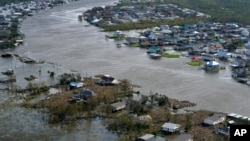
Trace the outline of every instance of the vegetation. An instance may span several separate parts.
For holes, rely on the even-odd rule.
[[[0,49],[4,49],[11,48],[15,47],[16,39],[20,38],[21,34],[19,32],[19,26],[18,28],[19,23],[17,19],[13,19],[11,25],[9,29],[7,29],[11,32],[7,32],[7,31],[0,34],[0,40],[2,40],[4,41],[0,43]]]
[[[136,114],[139,115],[147,114],[152,108],[152,107],[148,105],[142,104],[140,102],[132,100],[132,101],[129,102],[130,108],[130,110],[131,112]]]
[[[155,4],[159,4],[170,3],[178,5],[182,7],[190,8],[191,9],[211,15],[211,18],[202,18],[186,17],[183,15],[185,17],[184,19],[166,20],[143,21],[135,22],[130,22],[112,25],[101,25],[101,26],[104,30],[105,31],[126,30],[137,29],[143,29],[150,28],[162,25],[163,24],[167,24],[171,26],[178,25],[197,23],[199,21],[208,21],[229,22],[237,22],[245,24],[250,24],[250,18],[248,18],[249,13],[250,15],[250,10],[247,5],[250,5],[250,1],[246,0],[239,0],[241,1],[233,0],[198,0],[200,1],[194,0],[167,0],[159,1],[155,0],[155,2],[153,3],[147,2],[137,3],[137,5],[145,6],[149,6]],[[122,3],[117,6],[131,5],[131,3]]]
[[[185,63],[191,66],[199,66],[203,65],[203,62],[201,61],[190,61]]]
[[[113,31],[120,30],[125,31],[123,30],[139,29],[143,29],[150,28],[162,25],[163,24],[168,24],[169,26],[180,25],[195,23],[199,22],[200,21],[209,21],[209,19],[207,18],[196,18],[194,19],[185,19],[167,20],[162,20],[148,21],[130,22],[118,24],[110,25],[104,24],[106,25],[101,25],[101,28],[103,28],[105,32],[106,31]]]
[[[70,84],[68,83],[73,82],[81,81],[81,75],[80,74],[76,74],[70,73],[72,74],[66,73],[63,74],[58,77],[60,85]],[[51,77],[54,77],[54,73],[53,72],[49,72]]]
[[[150,127],[150,123],[148,122],[139,122],[135,120],[132,119],[130,115],[126,114],[121,114],[123,115],[117,116],[117,117],[112,123],[108,125],[108,129],[114,131],[120,131],[128,133],[133,132],[139,133],[143,130],[148,129]]]
[[[14,70],[8,70],[4,72],[1,73],[4,75],[10,76],[14,75]]]
[[[179,1],[173,0],[163,0],[166,2],[171,3],[192,9],[201,12],[211,15],[214,21],[223,22],[238,22],[248,24],[250,23],[250,19],[248,15],[250,14],[250,9],[247,7],[250,5],[250,1],[248,0],[198,0],[200,1],[194,0],[177,0]]]
[[[179,58],[181,56],[178,54],[172,54],[166,53],[161,55],[163,56],[161,57],[170,58]]]
[[[140,47],[140,44],[138,43],[132,43],[134,44],[129,44],[129,46],[134,47]]]
[[[30,93],[32,95],[36,95],[41,93],[42,92],[48,92],[49,90],[49,86],[48,86],[43,83],[28,83],[27,87],[26,88]]]

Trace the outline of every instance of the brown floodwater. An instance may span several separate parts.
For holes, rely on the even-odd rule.
[[[227,70],[223,70],[216,74],[212,74],[206,73],[196,67],[191,67],[184,64],[189,59],[184,57],[179,59],[168,59],[162,58],[159,60],[153,60],[148,57],[144,49],[123,46],[120,48],[116,48],[116,41],[105,38],[105,32],[100,32],[100,29],[91,25],[84,21],[80,23],[77,18],[78,14],[87,9],[92,4],[86,4],[82,1],[77,3],[56,8],[50,11],[42,12],[35,16],[24,21],[22,27],[22,31],[26,34],[25,45],[18,48],[16,52],[29,53],[40,59],[56,63],[68,69],[77,70],[84,76],[92,76],[98,74],[109,74],[120,79],[126,78],[130,80],[134,83],[142,86],[141,92],[147,95],[151,91],[166,95],[172,98],[177,98],[181,100],[189,100],[198,104],[194,109],[202,109],[213,110],[221,112],[232,112],[248,116],[250,116],[250,87],[236,82],[231,77],[230,68],[225,64]],[[127,33],[132,35],[131,31]],[[99,5],[106,5],[104,3]]]
[[[48,11],[43,11],[23,21],[21,30],[25,35],[25,44],[19,47],[14,51],[19,54],[28,54],[34,58],[53,62],[66,70],[78,71],[84,76],[92,76],[98,74],[109,74],[119,79],[127,78],[133,83],[142,86],[140,90],[143,94],[147,95],[151,92],[162,94],[172,98],[176,98],[182,100],[188,100],[197,104],[193,109],[200,109],[211,110],[221,112],[235,113],[250,117],[250,87],[236,82],[231,78],[230,67],[225,64],[221,63],[226,66],[226,70],[222,70],[218,73],[213,74],[204,72],[197,67],[192,67],[184,64],[189,58],[182,57],[178,59],[170,59],[162,58],[159,60],[153,60],[148,57],[144,49],[128,47],[124,45],[120,48],[115,47],[117,42],[110,39],[105,39],[105,33],[100,31],[100,29],[85,22],[79,22],[77,16],[82,12],[93,6],[100,6],[105,5],[111,0],[105,0],[101,1],[95,0],[82,0],[71,4],[58,7]],[[71,130],[66,129],[70,127],[50,127],[46,124],[42,124],[39,118],[41,118],[40,114],[35,111],[15,108],[7,110],[12,107],[7,107],[0,113],[5,113],[7,116],[0,116],[2,130],[5,125],[10,133],[5,136],[14,136],[19,132],[24,133],[23,138],[33,135],[38,138],[41,136],[56,140],[68,140],[72,138],[76,140],[87,139],[85,130],[91,130],[93,135],[96,132],[95,136],[101,138],[106,137],[110,140],[115,140],[115,135],[111,134],[106,134],[107,131],[101,126],[100,122],[92,121],[88,129],[85,122],[79,123],[78,127]],[[125,32],[131,36],[134,32]],[[20,120],[22,124],[14,124]],[[95,137],[89,134],[88,138]],[[15,114],[21,115],[19,119]],[[10,119],[13,121],[8,125]],[[21,130],[23,126],[26,130]]]

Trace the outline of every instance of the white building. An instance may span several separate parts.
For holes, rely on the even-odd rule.
[[[180,130],[180,125],[179,124],[169,123],[164,123],[161,128],[162,131],[167,132],[173,133],[176,132]]]
[[[207,125],[214,125],[218,124],[222,122],[226,119],[226,116],[222,114],[215,114],[211,116],[210,116],[203,120],[205,121],[203,123]]]

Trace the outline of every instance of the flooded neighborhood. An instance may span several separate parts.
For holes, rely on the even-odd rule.
[[[157,140],[176,140],[183,138],[193,140],[205,139],[199,135],[204,133],[216,140],[229,140],[229,132],[228,127],[235,122],[248,124],[250,120],[249,106],[250,100],[250,58],[249,25],[238,23],[221,23],[214,21],[199,21],[211,17],[211,15],[172,4],[146,5],[118,5],[122,2],[107,0],[79,0],[77,1],[60,1],[54,4],[52,1],[36,2],[15,5],[15,11],[11,16],[7,16],[10,12],[9,6],[1,7],[0,13],[1,33],[10,32],[8,26],[12,27],[16,21],[10,20],[17,18],[19,22],[20,35],[9,40],[1,40],[0,75],[0,130],[0,140],[85,140],[149,140],[153,137]],[[130,25],[110,28],[114,25],[139,22],[143,23],[130,31]],[[148,24],[144,27],[144,21],[155,21],[162,20],[162,24],[155,26]],[[195,19],[185,24],[181,21],[191,17]],[[179,24],[173,22],[165,23],[164,20],[180,20]],[[64,110],[66,114],[62,114],[53,107]],[[77,122],[71,122],[72,120],[77,118]],[[40,89],[33,89],[36,85]],[[121,125],[126,125],[123,130]],[[74,111],[82,111],[78,113]]]

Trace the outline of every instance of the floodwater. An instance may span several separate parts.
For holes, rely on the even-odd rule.
[[[123,45],[120,49],[116,47],[116,41],[104,38],[107,33],[101,32],[99,28],[92,26],[85,22],[79,22],[77,16],[82,12],[93,6],[102,6],[114,2],[110,0],[83,0],[62,6],[46,11],[42,11],[23,21],[21,30],[25,35],[25,43],[14,50],[15,53],[29,55],[38,60],[45,60],[49,62],[53,62],[67,70],[78,71],[84,76],[92,76],[98,74],[109,74],[119,79],[129,79],[133,83],[142,86],[140,92],[147,95],[151,92],[163,94],[171,98],[176,98],[182,100],[188,100],[198,104],[192,109],[203,109],[221,112],[235,113],[250,117],[250,87],[236,82],[231,77],[229,67],[215,74],[206,73],[198,68],[185,65],[187,58],[171,59],[162,58],[159,60],[153,60],[148,57],[144,49],[127,47]],[[115,140],[116,136],[107,132],[101,124],[99,120],[92,121],[88,129],[94,129],[89,131],[90,135],[87,137],[86,129],[89,122],[84,121],[81,123],[77,123],[77,127],[70,130],[65,127],[51,127],[41,122],[41,113],[27,109],[17,108],[12,108],[13,104],[6,104],[12,106],[5,106],[5,103],[11,103],[10,96],[1,96],[3,100],[2,104],[5,108],[1,108],[0,125],[1,130],[0,137],[5,137],[5,139],[15,140],[15,136],[20,135],[24,139],[39,140],[39,137],[50,140],[94,140],[98,138],[105,140]],[[8,128],[4,130],[6,125]]]
[[[153,60],[148,57],[144,49],[136,48],[132,48],[124,46],[117,48],[115,41],[104,38],[107,33],[101,32],[99,28],[90,25],[84,21],[80,23],[76,17],[90,6],[95,5],[106,5],[105,1],[96,4],[97,0],[89,2],[82,1],[60,7],[54,8],[53,10],[39,13],[38,15],[28,19],[23,22],[22,31],[26,34],[25,45],[18,48],[15,52],[20,52],[24,53],[29,52],[34,56],[40,59],[59,64],[68,69],[77,70],[84,76],[92,76],[98,74],[109,74],[120,79],[126,78],[130,80],[134,83],[142,86],[141,92],[148,95],[151,91],[166,95],[172,98],[176,98],[182,100],[188,100],[197,103],[196,109],[202,109],[213,110],[221,112],[232,112],[244,115],[250,117],[250,87],[236,82],[230,77],[230,68],[228,67],[217,74],[209,74],[195,67],[191,67],[184,64],[187,58],[173,59],[167,59],[163,58],[159,60]]]

